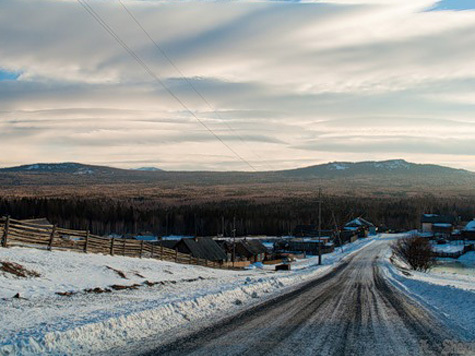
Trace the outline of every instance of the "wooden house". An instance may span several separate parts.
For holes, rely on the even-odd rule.
[[[268,250],[262,243],[260,240],[254,239],[237,239],[235,243],[231,240],[223,239],[221,240],[216,240],[220,247],[224,250],[228,257],[228,261],[233,261],[233,254],[235,254],[235,261],[242,261],[259,262],[263,261],[266,257]]]
[[[227,260],[227,256],[225,252],[212,238],[208,237],[196,237],[194,238],[182,238],[181,240],[177,241],[173,248],[179,252],[187,254],[191,254],[193,257],[221,263]]]
[[[236,254],[245,257],[248,261],[255,262],[260,262],[264,260],[268,251],[266,247],[259,240],[253,239],[246,239],[244,240],[240,240],[239,243],[236,243]]]
[[[362,218],[363,217],[358,217],[345,224],[344,229],[348,231],[352,231],[360,237],[366,237],[376,235],[377,231],[377,229],[375,225],[367,220]]]

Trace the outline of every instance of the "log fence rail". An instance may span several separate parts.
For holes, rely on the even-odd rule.
[[[150,258],[178,263],[228,269],[232,268],[232,263],[227,262],[221,263],[204,259],[196,258],[188,254],[181,253],[175,250],[163,247],[163,245],[157,246],[147,241],[122,238],[113,238],[97,236],[92,234],[88,231],[75,230],[62,228],[55,225],[50,226],[38,225],[13,219],[8,216],[4,217],[0,217],[0,229],[1,247],[12,247],[16,246],[45,249],[50,250],[68,250],[77,252],[124,256],[140,258]]]

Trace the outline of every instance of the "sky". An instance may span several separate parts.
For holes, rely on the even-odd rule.
[[[78,162],[128,168],[153,166],[168,170],[268,170],[294,168],[334,161],[353,161],[403,159],[418,163],[433,163],[475,171],[475,2],[471,0],[431,0],[225,1],[189,1],[121,0],[152,38],[147,37],[117,0],[86,0],[148,69],[148,73],[75,0],[1,0],[0,8],[0,167],[41,162]]]

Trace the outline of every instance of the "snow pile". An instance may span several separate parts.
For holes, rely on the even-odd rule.
[[[74,354],[87,355],[114,349],[113,353],[122,352],[127,345],[139,345],[144,338],[150,338],[157,343],[162,343],[217,321],[290,290],[334,268],[337,262],[371,243],[373,239],[364,239],[345,247],[344,253],[340,251],[324,256],[324,266],[317,266],[317,258],[298,262],[292,272],[276,272],[257,269],[248,271],[215,270],[199,266],[183,265],[155,260],[65,252],[18,248],[0,249],[0,261],[15,262],[41,275],[35,278],[20,278],[6,274],[0,274],[1,295],[0,334],[0,355],[20,354],[25,355],[49,354],[54,355]],[[136,289],[115,291],[101,294],[85,293],[85,289],[99,288],[106,289],[113,285],[135,286]],[[56,292],[74,292],[72,296],[58,296]],[[21,298],[11,298],[15,293],[20,293]]]

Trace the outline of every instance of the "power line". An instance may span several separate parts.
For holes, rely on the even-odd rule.
[[[167,92],[171,96],[210,133],[219,141],[240,160],[250,167],[252,170],[257,171],[256,168],[231,147],[204,122],[169,88],[166,85],[150,68],[119,36],[102,18],[85,0],[76,0],[96,21],[100,26],[104,28],[125,51],[143,68],[149,76],[160,84]]]
[[[237,131],[229,124],[225,121],[214,106],[208,101],[188,78],[180,69],[174,62],[170,56],[168,56],[164,49],[157,43],[150,34],[140,22],[137,18],[121,0],[117,0],[125,11],[126,11],[129,16],[137,25],[153,44],[161,54],[175,70],[180,76],[191,88],[203,101],[208,107],[217,117],[220,120],[239,138],[241,142],[245,144],[247,143]],[[274,168],[266,162],[265,163],[264,159],[253,150],[249,149],[259,160],[272,170],[274,170]]]

